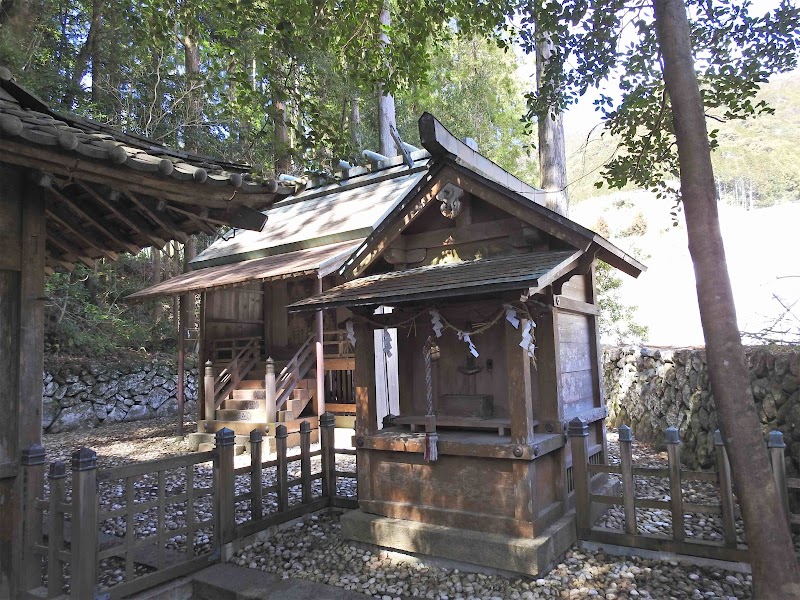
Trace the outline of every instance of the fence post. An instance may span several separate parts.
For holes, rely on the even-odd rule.
[[[335,458],[335,417],[331,412],[326,412],[319,418],[321,440],[322,460],[322,496],[327,498],[330,505],[337,494],[335,470],[336,465]]]
[[[35,545],[42,543],[42,517],[36,505],[36,500],[43,495],[44,486],[45,450],[40,444],[32,444],[22,452],[21,465],[23,469],[24,500],[23,511],[23,549],[20,582],[21,589],[26,591],[42,585],[42,557],[35,553]]]
[[[665,429],[665,443],[667,447],[669,468],[670,497],[670,505],[672,520],[673,539],[680,541],[685,539],[684,517],[681,478],[680,445],[680,437],[678,429],[674,427],[669,427]]]
[[[285,425],[279,424],[276,428],[276,449],[277,459],[278,509],[279,513],[288,509],[288,475],[287,444],[288,432]]]
[[[784,453],[786,446],[784,441],[782,432],[776,430],[772,430],[769,435],[768,445],[774,478],[784,511],[785,517],[788,525],[791,530],[791,515],[789,506],[787,480]]]
[[[268,423],[275,423],[277,411],[276,404],[276,385],[274,360],[270,357],[266,359],[265,376],[265,406]]]
[[[235,434],[231,429],[223,428],[215,433],[215,444],[216,454],[215,461],[217,490],[215,490],[217,527],[215,535],[220,546],[232,541],[235,524],[235,486],[234,463],[234,452]]]
[[[621,425],[618,430],[618,434],[620,453],[623,500],[626,533],[631,534],[635,534],[638,532],[635,508],[635,485],[633,472],[632,453],[632,433],[631,428],[626,425]]]
[[[215,378],[213,364],[211,360],[209,360],[205,363],[204,378],[204,418],[207,420],[214,420],[216,407],[215,402]]]
[[[263,433],[260,429],[255,429],[250,432],[249,442],[250,440],[251,468],[250,474],[251,504],[251,521],[257,521],[262,519],[263,515],[263,459],[262,455],[263,447]]]
[[[579,538],[591,528],[590,474],[587,467],[588,459],[588,425],[578,417],[569,422],[568,433],[571,443],[573,476],[575,496],[576,516],[576,522]]]
[[[97,556],[98,507],[97,498],[97,477],[96,454],[93,450],[84,447],[72,454],[72,503],[71,580],[71,588],[70,597],[78,599],[91,599],[95,597],[98,565]]]
[[[714,441],[716,449],[716,453],[718,474],[721,503],[723,527],[724,542],[727,547],[736,547],[737,545],[731,471],[730,465],[723,439],[720,431],[718,428],[714,434]]]
[[[309,422],[305,420],[300,423],[301,469],[302,491],[302,502],[307,503],[311,501],[312,497],[311,472],[310,442],[311,436],[311,427]]]
[[[54,598],[63,594],[64,581],[63,576],[63,565],[60,554],[64,546],[64,513],[61,506],[64,501],[65,491],[66,465],[59,460],[49,465],[48,477],[50,493],[48,511],[49,518],[48,539],[48,573],[47,598]]]

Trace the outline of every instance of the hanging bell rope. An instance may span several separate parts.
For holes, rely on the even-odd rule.
[[[427,410],[425,424],[425,437],[424,460],[428,462],[433,462],[438,460],[438,435],[436,429],[436,418],[434,400],[434,390],[433,363],[439,359],[440,353],[439,347],[435,343],[431,337],[429,337],[423,349],[425,366]]]

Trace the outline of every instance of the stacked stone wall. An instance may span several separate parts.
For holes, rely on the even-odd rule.
[[[145,360],[128,360],[123,363],[93,360],[72,360],[46,363],[43,378],[43,402],[42,423],[44,431],[52,433],[95,427],[105,423],[142,420],[177,414],[177,370],[175,362],[165,358]],[[192,364],[187,366],[187,373],[185,389],[185,414],[191,418],[197,412],[197,368]]]
[[[610,347],[603,350],[603,372],[609,416],[608,424],[614,426],[628,423],[637,439],[657,444],[662,444],[664,427],[675,426],[681,433],[683,462],[691,468],[711,468],[714,464],[713,434],[717,427],[716,413],[704,349],[665,349],[622,347]],[[787,467],[791,477],[800,475],[800,349],[749,348],[747,352],[752,390],[764,435],[774,429],[781,430],[788,447]]]

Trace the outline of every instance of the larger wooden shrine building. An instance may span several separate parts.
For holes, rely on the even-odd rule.
[[[343,531],[352,539],[535,575],[574,541],[574,525],[568,512],[572,490],[570,450],[565,443],[566,423],[577,416],[586,422],[591,460],[605,461],[605,406],[600,374],[594,266],[599,259],[635,277],[645,267],[598,235],[544,207],[544,192],[526,185],[454,137],[429,114],[420,118],[420,136],[425,149],[343,173],[339,180],[308,189],[271,207],[262,232],[240,232],[213,245],[192,263],[197,269],[137,295],[203,293],[201,352],[208,370],[200,424],[208,433],[226,425],[241,433],[282,420],[292,429],[300,419],[351,403],[356,413],[355,442],[358,452],[359,510],[344,516]],[[383,359],[397,361],[395,384],[386,386],[386,372],[375,371]],[[396,402],[385,391],[395,387]]]
[[[22,556],[23,528],[42,527],[35,507],[22,506],[24,479],[20,463],[40,464],[45,460],[41,442],[44,329],[44,275],[58,268],[72,270],[78,262],[93,267],[97,258],[115,259],[120,252],[136,252],[149,245],[163,246],[170,240],[185,241],[190,234],[215,230],[219,223],[261,228],[264,216],[256,210],[270,205],[286,191],[275,181],[258,182],[249,178],[250,166],[234,164],[165,147],[154,140],[123,134],[115,129],[77,117],[57,113],[14,81],[8,69],[0,67],[0,368],[4,378],[0,390],[0,598],[20,598],[20,587],[41,582],[19,582],[27,571],[20,566],[35,559]],[[35,488],[43,482],[26,482]]]

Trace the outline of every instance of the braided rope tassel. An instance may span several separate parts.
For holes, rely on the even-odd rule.
[[[424,354],[426,385],[426,390],[427,410],[425,428],[425,437],[424,460],[428,462],[433,462],[438,460],[438,435],[436,431],[436,417],[434,409],[434,396],[433,383],[432,364],[433,354],[438,359],[439,349],[429,337],[424,349]]]

